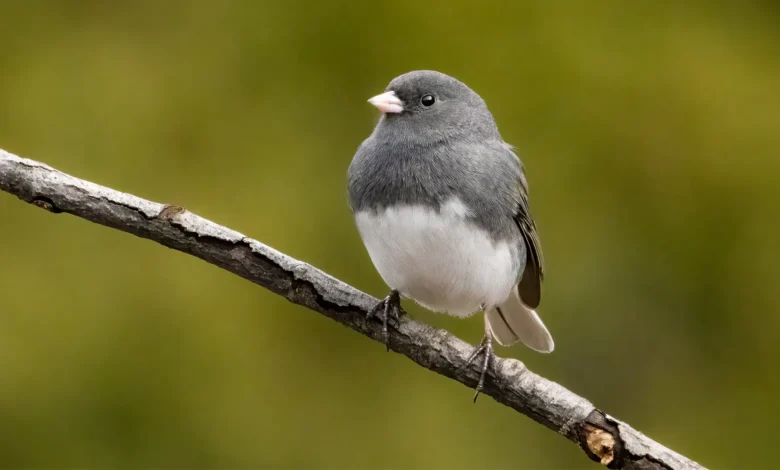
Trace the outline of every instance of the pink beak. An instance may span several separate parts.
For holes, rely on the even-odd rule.
[[[403,103],[395,94],[393,90],[373,97],[367,101],[384,113],[400,113],[404,110]]]

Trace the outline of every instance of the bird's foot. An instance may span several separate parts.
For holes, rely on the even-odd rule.
[[[473,401],[475,402],[483,389],[487,372],[495,362],[496,357],[493,349],[492,340],[492,335],[487,331],[479,347],[471,354],[463,368],[468,367],[480,354],[484,354],[484,359],[482,362],[480,375]]]
[[[400,296],[398,290],[392,290],[388,296],[380,302],[368,312],[367,317],[369,319],[374,316],[378,315],[381,310],[383,313],[383,327],[382,331],[383,335],[383,340],[389,352],[389,339],[388,322],[391,316],[396,320],[396,325],[400,325]]]

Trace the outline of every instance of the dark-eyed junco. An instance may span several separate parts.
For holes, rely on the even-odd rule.
[[[493,357],[492,339],[504,346],[519,341],[541,353],[554,351],[553,339],[535,311],[540,302],[543,264],[539,239],[529,210],[528,187],[521,163],[510,145],[503,141],[493,117],[481,97],[457,79],[435,71],[413,71],[393,79],[383,93],[368,100],[384,113],[373,132],[359,147],[348,170],[348,188],[350,204],[362,239],[377,270],[392,291],[371,313],[384,312],[384,333],[387,342],[387,320],[392,315],[398,316],[401,295],[414,300],[425,308],[463,318],[484,310],[485,337],[469,362],[482,352],[485,356],[475,398],[483,386],[486,371]]]

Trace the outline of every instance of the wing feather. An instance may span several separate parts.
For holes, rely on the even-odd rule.
[[[541,246],[536,226],[531,216],[530,210],[528,184],[525,175],[521,172],[520,183],[520,195],[517,210],[514,219],[520,230],[526,247],[526,261],[524,271],[518,286],[519,297],[525,305],[532,309],[537,308],[541,300],[541,286],[544,276],[544,264]]]

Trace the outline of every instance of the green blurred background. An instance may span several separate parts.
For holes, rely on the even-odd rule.
[[[438,69],[462,79],[486,99],[506,140],[517,146],[530,174],[532,208],[540,231],[548,273],[541,313],[556,339],[556,353],[544,356],[520,347],[501,350],[679,452],[715,468],[776,468],[780,389],[778,204],[780,176],[780,34],[777,2],[535,2],[497,3],[395,1],[391,3],[204,1],[5,1],[0,39],[0,147],[89,180],[156,201],[177,204],[310,263],[378,297],[387,291],[363,249],[346,204],[345,173],[356,147],[370,132],[379,114],[365,102],[397,75],[418,68]],[[0,193],[0,467],[179,468],[596,468],[574,444],[485,397],[473,406],[469,389],[424,369],[345,328],[206,263],[152,243],[66,215],[54,216]],[[478,343],[482,319],[458,320],[430,314],[406,302],[412,316]]]

